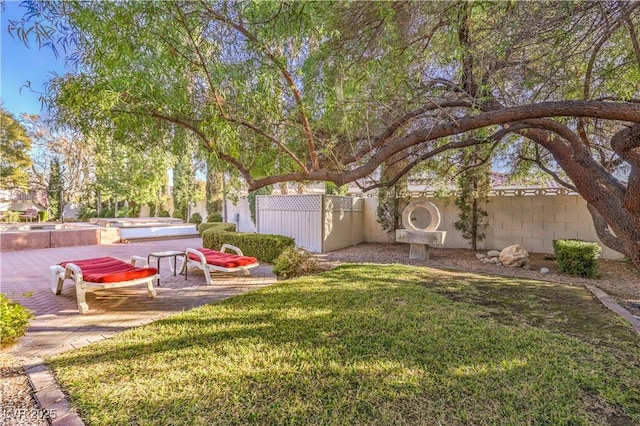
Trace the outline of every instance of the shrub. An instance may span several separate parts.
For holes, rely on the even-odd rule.
[[[247,233],[242,233],[223,231],[217,231],[214,229],[208,229],[202,233],[203,243],[203,247],[219,250],[223,244],[227,243],[239,247],[245,255],[256,257],[261,261],[269,263],[273,263],[282,252],[287,248],[295,248],[295,240],[292,238],[278,235]]]
[[[98,217],[103,218],[113,218],[115,214],[115,212],[113,208],[108,208],[106,209],[102,209],[98,215]]]
[[[219,213],[211,213],[213,214],[209,214],[208,217],[207,222],[215,222],[220,223],[218,222],[223,222],[223,218],[221,214]]]
[[[81,206],[78,212],[78,219],[81,221],[86,222],[91,218],[96,217],[96,210],[92,208],[89,206],[84,205],[82,206]]]
[[[10,222],[18,222],[20,213],[21,212],[9,210],[4,212],[3,213],[3,221]]]
[[[293,249],[288,247],[282,252],[274,262],[273,271],[278,277],[285,279],[291,278],[314,273],[320,270],[319,262],[315,257],[302,248]]]
[[[14,301],[9,300],[4,294],[0,294],[0,347],[6,347],[16,342],[20,337],[24,335],[28,327],[29,319],[34,316],[31,311]]]
[[[117,218],[133,218],[138,217],[138,212],[136,208],[131,206],[129,207],[122,207],[118,209]]]
[[[236,225],[233,223],[216,223],[206,222],[198,225],[197,228],[201,236],[203,235],[203,232],[209,229],[215,229],[212,232],[226,231],[231,232],[236,232]]]
[[[553,241],[554,251],[560,270],[565,273],[587,277],[596,277],[598,272],[598,265],[597,260],[601,251],[600,247],[597,243],[571,239],[559,239]]]
[[[171,217],[169,211],[165,210],[161,210],[159,213],[158,217]]]
[[[172,215],[173,218],[179,218],[185,220],[186,216],[186,211],[182,209],[175,209]]]
[[[48,221],[49,217],[49,212],[47,211],[38,211],[38,213],[39,221],[44,222]]]
[[[189,223],[201,224],[202,222],[202,216],[200,213],[196,212],[192,214],[189,220]]]

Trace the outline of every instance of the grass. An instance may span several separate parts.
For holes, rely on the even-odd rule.
[[[49,362],[83,418],[90,425],[138,424],[177,425],[245,424],[334,424],[338,425],[399,424],[574,424],[640,424],[640,345],[628,325],[599,304],[585,289],[510,278],[498,278],[396,265],[346,265],[320,275],[291,280],[217,304],[204,306],[121,334],[108,340],[59,356]]]

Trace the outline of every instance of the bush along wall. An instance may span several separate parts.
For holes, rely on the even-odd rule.
[[[589,277],[596,277],[598,274],[598,265],[597,260],[601,251],[601,247],[597,243],[571,239],[559,239],[553,241],[554,251],[558,265],[561,271],[568,274]]]
[[[202,236],[205,230],[213,229],[215,233],[221,231],[236,232],[236,224],[232,223],[208,222],[198,224],[197,229],[201,236]]]
[[[295,240],[289,237],[278,235],[247,233],[241,233],[225,231],[218,231],[213,227],[202,232],[203,246],[215,250],[219,250],[223,244],[230,244],[239,247],[242,251],[244,255],[255,257],[260,261],[272,264],[285,249],[295,247]]]
[[[219,213],[213,213],[208,215],[207,222],[216,222],[218,223],[223,222],[223,218],[221,214]]]

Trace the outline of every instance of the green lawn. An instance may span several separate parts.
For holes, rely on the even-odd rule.
[[[87,424],[209,425],[214,424],[334,424],[339,425],[462,424],[640,424],[640,340],[627,324],[599,304],[585,289],[511,278],[499,278],[395,265],[346,265],[321,275],[288,281],[220,303],[188,311],[55,358],[50,365]]]

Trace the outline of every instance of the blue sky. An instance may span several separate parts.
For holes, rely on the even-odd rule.
[[[31,42],[28,47],[21,41],[10,35],[8,31],[8,20],[19,20],[25,11],[20,6],[20,1],[8,0],[5,4],[5,8],[1,13],[1,29],[0,33],[1,49],[0,82],[0,96],[3,102],[3,107],[17,117],[23,113],[46,115],[39,99],[41,93],[36,93],[45,91],[44,83],[48,81],[54,73],[63,74],[67,71],[63,57],[56,58],[52,51],[48,48],[38,49],[36,42]],[[23,87],[28,81],[31,85],[31,89]]]

